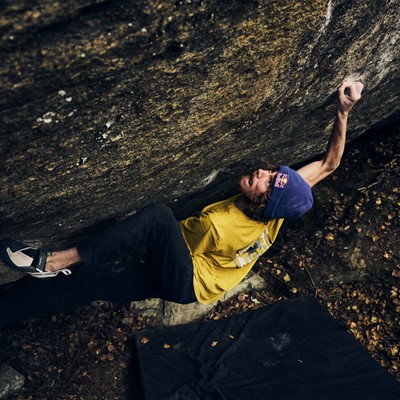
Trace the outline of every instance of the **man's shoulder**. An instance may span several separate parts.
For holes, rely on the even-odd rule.
[[[208,214],[215,213],[224,213],[229,212],[229,211],[233,204],[234,206],[234,202],[238,197],[240,195],[236,195],[231,197],[218,201],[207,206],[202,210],[202,213],[210,213]]]

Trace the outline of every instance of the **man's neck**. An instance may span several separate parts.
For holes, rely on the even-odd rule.
[[[240,211],[245,212],[248,208],[248,202],[244,196],[242,195],[241,194],[234,202],[235,205]]]

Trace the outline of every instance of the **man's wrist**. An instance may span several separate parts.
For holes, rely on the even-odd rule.
[[[337,114],[338,118],[343,119],[347,119],[349,114],[349,111],[342,110],[338,109],[337,112]]]

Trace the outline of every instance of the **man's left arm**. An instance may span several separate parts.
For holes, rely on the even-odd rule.
[[[332,173],[339,165],[345,148],[347,125],[348,115],[351,109],[361,97],[363,86],[361,82],[351,82],[345,81],[338,88],[337,114],[327,146],[326,152],[324,156],[321,160],[313,162],[304,166],[297,171],[310,186],[312,187]],[[349,89],[349,94],[345,94],[346,89]]]

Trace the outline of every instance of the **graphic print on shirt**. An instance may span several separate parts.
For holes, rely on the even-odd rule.
[[[234,261],[236,268],[242,268],[256,260],[272,245],[272,241],[269,235],[268,226],[265,230],[256,241],[242,249],[237,252],[236,257]]]

